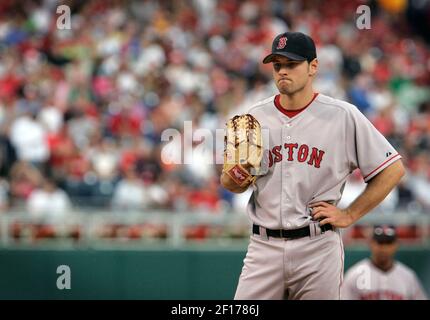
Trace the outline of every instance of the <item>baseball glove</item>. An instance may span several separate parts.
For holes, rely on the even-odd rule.
[[[261,127],[258,121],[249,113],[244,115],[237,115],[232,118],[226,123],[227,131],[225,138],[224,161],[223,172],[227,174],[241,187],[249,185],[255,181],[260,169],[263,156]]]

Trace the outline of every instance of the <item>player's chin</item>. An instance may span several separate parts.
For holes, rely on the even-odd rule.
[[[283,85],[278,85],[278,89],[281,94],[289,95],[295,92],[295,91],[291,86]]]
[[[276,85],[278,89],[281,93],[284,91],[288,90],[289,85],[290,84],[284,81],[281,82],[277,82]]]

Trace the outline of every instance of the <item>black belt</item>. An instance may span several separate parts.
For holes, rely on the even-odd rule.
[[[310,236],[310,227],[312,226],[307,226],[302,228],[290,230],[279,229],[275,230],[271,229],[265,229],[268,237],[282,238],[291,239],[295,239]],[[326,224],[320,227],[322,232],[323,232],[334,229],[332,225],[330,224]],[[260,233],[260,227],[257,225],[253,224],[253,233],[259,235]]]

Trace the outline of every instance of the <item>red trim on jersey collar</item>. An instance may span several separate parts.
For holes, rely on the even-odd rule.
[[[274,103],[277,109],[285,115],[290,118],[294,117],[295,116],[304,110],[314,101],[318,94],[319,93],[314,93],[313,97],[309,103],[307,105],[300,109],[296,110],[288,110],[282,107],[280,101],[280,94],[276,95],[274,101]]]

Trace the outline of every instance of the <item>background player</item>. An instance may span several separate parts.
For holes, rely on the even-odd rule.
[[[344,282],[342,286],[342,299],[349,300],[420,300],[427,299],[426,295],[414,271],[394,258],[396,252],[399,247],[395,228],[391,226],[382,225],[373,227],[373,235],[370,244],[371,255],[370,259],[367,258],[359,262],[350,268],[346,274]]]
[[[287,32],[277,36],[272,43],[272,52],[262,62],[273,63],[273,77],[280,94],[258,102],[248,112],[258,120],[262,127],[269,130],[268,162],[269,170],[264,176],[259,176],[253,186],[254,190],[248,206],[248,213],[253,223],[253,232],[234,299],[339,299],[343,272],[343,250],[341,237],[337,229],[348,227],[380,203],[400,180],[404,173],[400,155],[356,107],[348,103],[315,92],[312,85],[318,66],[315,44],[309,36],[298,32]],[[360,168],[367,186],[364,192],[344,211],[335,206],[340,199],[347,177],[355,168]],[[249,185],[239,186],[227,171],[221,175],[221,182],[225,188],[238,193],[245,191]]]

